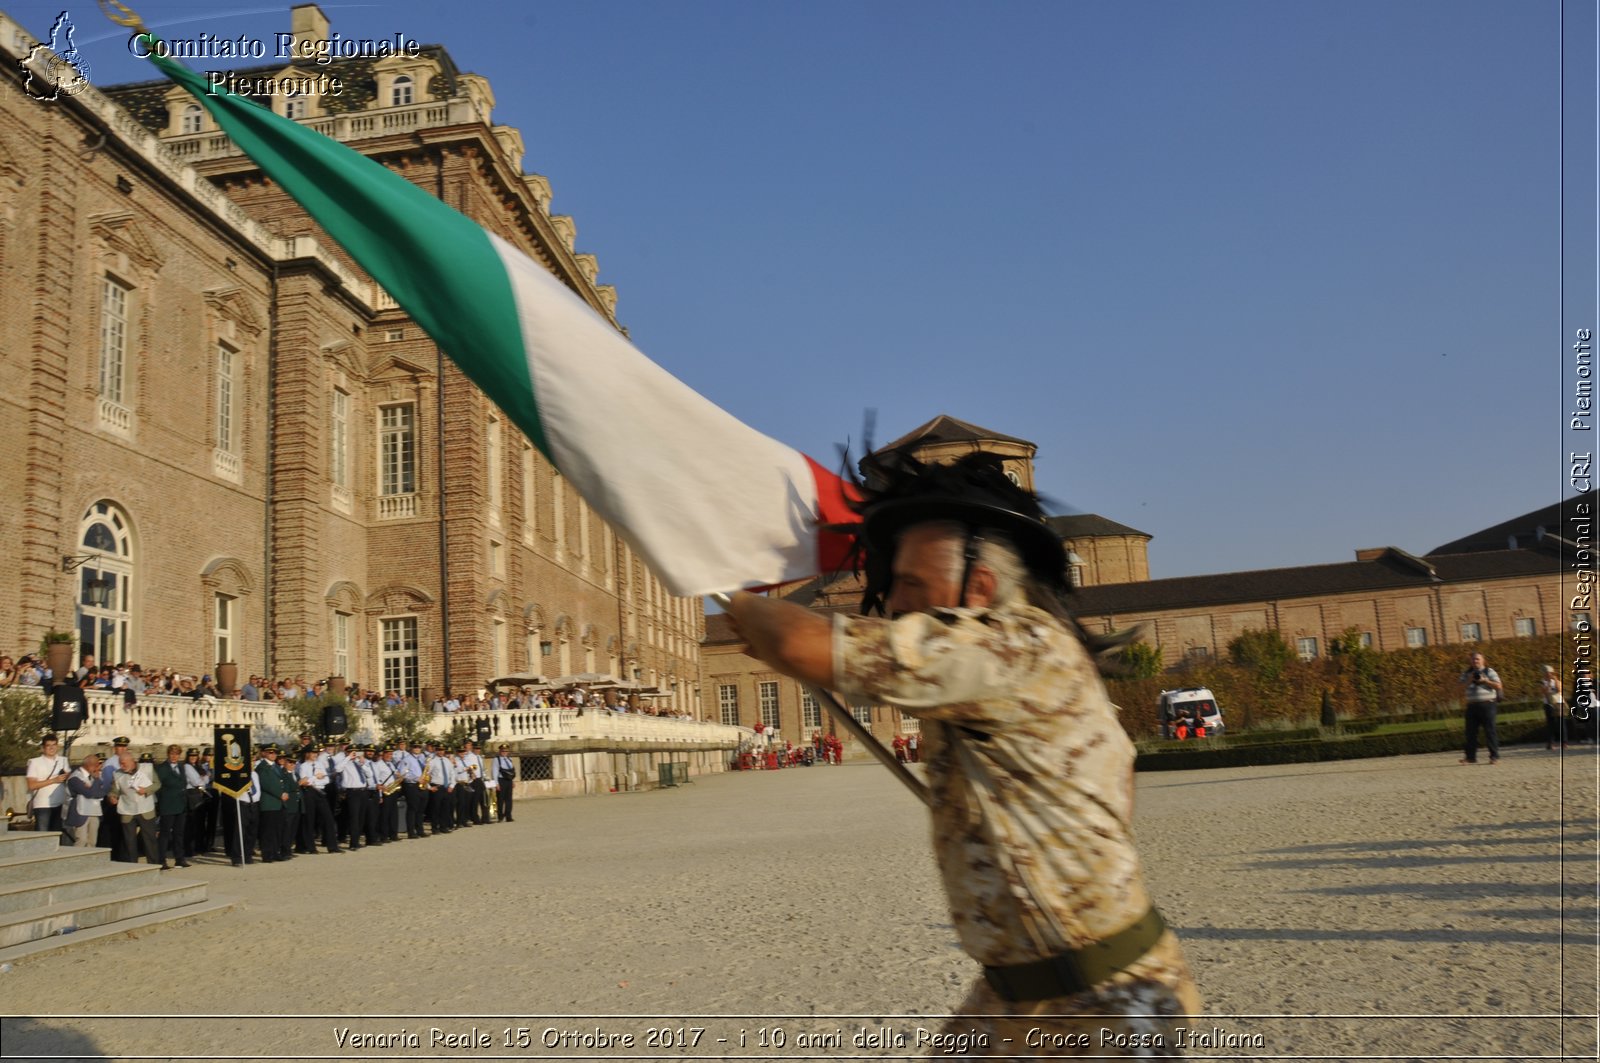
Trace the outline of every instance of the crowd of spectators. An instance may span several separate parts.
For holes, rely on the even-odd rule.
[[[235,692],[221,693],[212,674],[187,675],[170,668],[144,668],[139,663],[97,664],[93,655],[84,654],[72,675],[84,688],[121,691],[130,702],[145,694],[254,701],[281,701],[320,696],[329,691],[329,680],[307,682],[304,677],[276,679],[251,674]],[[566,690],[530,689],[512,690],[480,689],[435,699],[430,707],[435,713],[481,713],[552,708],[596,712],[626,713],[692,720],[690,713],[658,706],[655,699],[611,688],[602,690],[577,687]],[[53,678],[44,660],[30,653],[16,658],[0,654],[0,688],[52,685]],[[349,683],[343,691],[351,707],[367,712],[403,704],[406,699],[396,690],[382,691],[362,688],[359,683]]]
[[[448,695],[433,702],[432,707],[435,712],[444,713],[462,712],[475,713],[525,709],[558,709],[575,710],[580,716],[586,712],[630,713],[668,718],[693,719],[689,713],[656,705],[655,699],[635,693],[625,695],[616,688],[590,689],[577,686],[564,690],[556,690],[527,688],[519,690],[480,690],[463,695]]]
[[[307,683],[303,676],[272,681],[253,675],[237,690],[225,695],[219,688],[214,676],[207,674],[186,674],[171,668],[145,668],[138,663],[97,664],[93,655],[85,653],[71,675],[83,688],[122,691],[132,700],[143,694],[219,698],[227,697],[255,701],[285,700],[324,693],[326,682]],[[26,654],[14,659],[7,655],[0,655],[0,688],[52,685],[54,678],[44,660],[34,655]],[[351,688],[353,695],[361,692]]]

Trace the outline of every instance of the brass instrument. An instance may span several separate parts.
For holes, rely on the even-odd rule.
[[[426,765],[419,779],[419,786],[423,789],[428,789],[430,785],[430,772]]]
[[[401,778],[396,771],[391,777],[381,788],[382,793],[386,796],[392,795],[400,791],[402,784]]]

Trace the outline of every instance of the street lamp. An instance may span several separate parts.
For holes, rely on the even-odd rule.
[[[84,582],[85,603],[96,608],[106,608],[110,601],[113,582],[98,573]],[[99,561],[103,555],[97,554],[87,555],[62,555],[62,572],[71,572],[90,561]]]

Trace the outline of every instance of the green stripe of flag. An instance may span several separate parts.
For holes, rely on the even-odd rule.
[[[397,174],[340,143],[237,94],[210,90],[202,76],[151,49],[150,59],[164,74],[194,95],[229,137],[300,205],[438,343],[459,367],[517,424],[546,457],[552,457],[540,417],[521,334],[518,310],[502,263],[481,226]]]

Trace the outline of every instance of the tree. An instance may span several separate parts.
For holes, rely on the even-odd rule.
[[[29,758],[39,755],[39,740],[48,729],[51,712],[49,700],[32,688],[10,688],[0,692],[0,765],[21,774]]]
[[[453,749],[460,748],[469,740],[475,741],[477,736],[466,718],[456,717],[442,739],[446,747]]]
[[[384,743],[403,744],[408,746],[412,743],[424,741],[429,737],[428,726],[434,715],[429,708],[414,700],[409,700],[397,705],[380,704],[375,710],[374,715],[379,726],[381,739]]]
[[[1275,631],[1261,630],[1247,630],[1229,642],[1228,651],[1232,662],[1252,671],[1258,679],[1268,683],[1274,683],[1280,679],[1289,665],[1296,659],[1295,653],[1283,638]]]
[[[279,706],[283,714],[283,725],[291,737],[306,732],[316,735],[322,735],[323,709],[329,705],[337,704],[346,708],[348,714],[353,716],[345,699],[341,694],[325,693],[320,695],[306,696],[282,701]],[[349,721],[351,733],[356,730],[355,721],[352,717]]]
[[[1346,628],[1332,643],[1331,649],[1338,674],[1348,677],[1357,700],[1364,711],[1372,713],[1380,712],[1382,708],[1382,693],[1378,678],[1379,653],[1363,644],[1360,630],[1352,625]]]
[[[1138,679],[1149,679],[1158,677],[1163,671],[1162,653],[1154,647],[1142,641],[1136,641],[1119,650],[1113,657],[1119,678]]]

